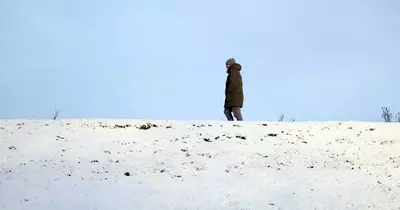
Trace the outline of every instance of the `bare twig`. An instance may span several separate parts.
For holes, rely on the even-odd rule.
[[[283,122],[284,118],[284,114],[282,113],[278,115],[278,122]]]
[[[56,109],[54,115],[53,120],[56,120],[58,117],[60,112],[61,111]]]

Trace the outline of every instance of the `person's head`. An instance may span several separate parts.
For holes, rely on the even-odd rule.
[[[231,58],[227,60],[226,63],[226,68],[228,69],[231,65],[236,63],[236,62],[234,58]]]

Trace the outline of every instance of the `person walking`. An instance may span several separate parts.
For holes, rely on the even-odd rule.
[[[236,62],[234,58],[231,58],[226,61],[226,67],[228,75],[227,77],[225,91],[225,96],[224,113],[228,121],[234,121],[234,116],[237,121],[243,121],[241,110],[243,107],[244,96],[243,91],[243,86],[242,77],[240,71],[242,70],[242,66]],[[233,112],[233,117],[232,115]]]

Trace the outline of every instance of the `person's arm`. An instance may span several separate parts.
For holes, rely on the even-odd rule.
[[[231,72],[231,73],[228,78],[228,84],[227,91],[228,95],[233,91],[238,84],[239,83],[239,79],[238,75],[236,71],[235,71]]]

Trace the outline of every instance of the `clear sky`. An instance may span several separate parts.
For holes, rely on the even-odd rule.
[[[380,121],[380,107],[389,106],[395,111],[400,111],[400,1],[396,0],[245,0],[204,0],[200,1],[178,0],[57,0],[0,0],[0,118],[51,119],[56,108],[61,110],[60,118],[126,118],[182,120],[225,120],[223,109],[226,74],[225,60],[233,56],[243,67],[242,72],[245,98],[243,112],[244,120],[276,120],[278,113],[282,112],[301,121],[343,120]]]

